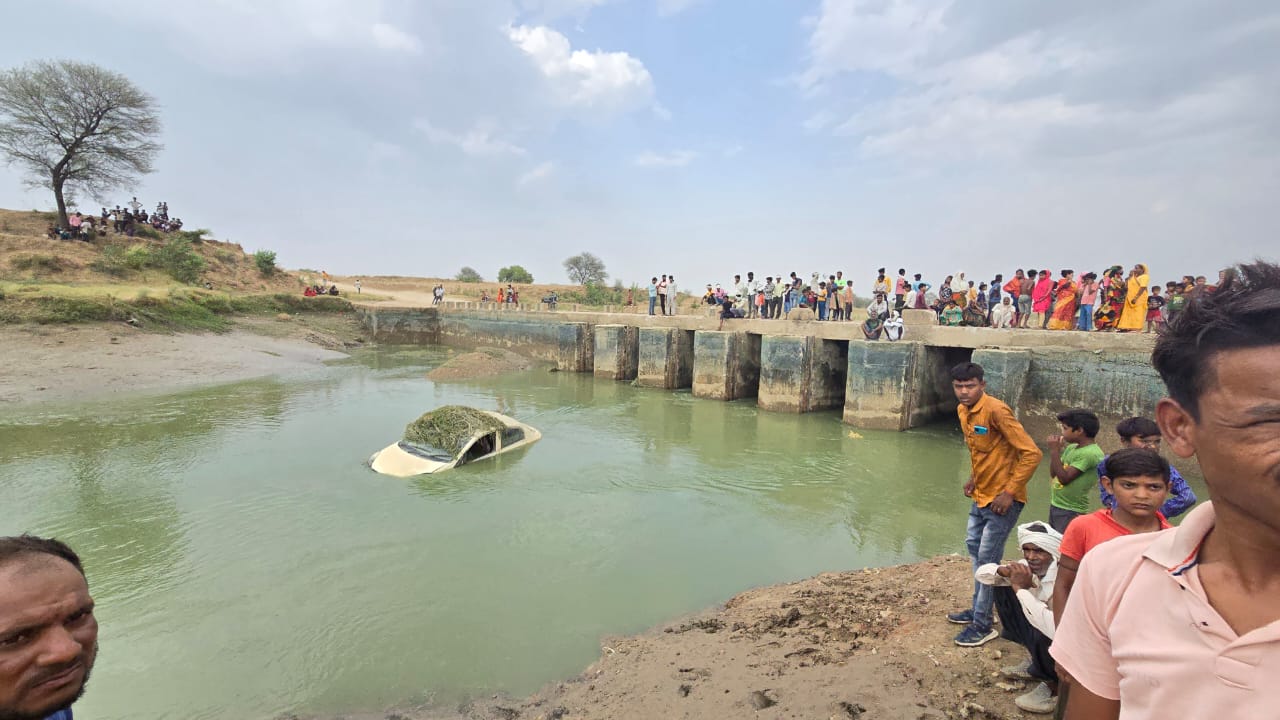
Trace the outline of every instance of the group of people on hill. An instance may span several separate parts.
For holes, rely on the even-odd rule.
[[[134,237],[139,226],[147,226],[159,232],[174,232],[182,229],[183,224],[181,218],[170,218],[167,202],[159,202],[154,212],[148,213],[144,208],[143,204],[134,197],[123,209],[118,204],[114,209],[102,208],[99,216],[85,215],[77,211],[68,216],[66,228],[52,223],[46,230],[46,235],[51,239],[73,240],[78,239],[87,241],[99,236],[106,237],[109,229],[114,233]]]
[[[983,367],[965,362],[950,370],[960,423],[971,458],[971,473],[962,490],[971,500],[965,537],[975,576],[971,606],[947,615],[947,620],[964,626],[953,642],[975,648],[1002,636],[1026,647],[1022,662],[1002,669],[1004,676],[1037,683],[1014,701],[1021,710],[1037,713],[1063,712],[1068,720],[1210,716],[1227,708],[1232,717],[1271,717],[1279,695],[1270,680],[1280,669],[1280,606],[1272,601],[1279,591],[1280,495],[1275,476],[1275,459],[1280,447],[1280,315],[1280,266],[1258,263],[1224,273],[1219,288],[1195,291],[1161,334],[1152,357],[1169,395],[1156,406],[1156,418],[1132,417],[1115,425],[1119,448],[1108,456],[1096,442],[1102,425],[1095,412],[1077,407],[1057,414],[1060,432],[1046,438],[1051,495],[1043,519],[1016,525],[1027,503],[1027,489],[1044,455],[1005,403],[986,393]],[[1181,457],[1196,455],[1213,501],[1197,506],[1195,492],[1158,452],[1162,439]],[[1016,530],[1021,560],[1002,561],[1007,536]],[[1180,526],[1172,528],[1168,519],[1187,513]],[[1101,508],[1091,512],[1095,485]]]

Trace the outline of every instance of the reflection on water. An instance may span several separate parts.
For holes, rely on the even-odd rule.
[[[849,432],[835,412],[798,416],[758,412],[751,402],[722,403],[541,369],[513,377],[439,386],[423,376],[448,353],[436,348],[371,351],[303,383],[251,382],[157,399],[107,403],[5,420],[0,429],[0,534],[27,530],[66,538],[83,553],[100,610],[103,648],[92,689],[77,709],[93,718],[268,718],[282,712],[331,713],[427,698],[446,700],[500,689],[520,694],[577,671],[597,656],[600,635],[631,632],[720,601],[745,588],[838,569],[908,561],[938,553],[961,551],[966,504],[958,489],[968,467],[962,442],[949,424],[906,433]],[[450,402],[500,410],[542,429],[544,439],[526,450],[407,482],[374,474],[363,463],[423,411]],[[1032,494],[1032,509],[1046,506],[1047,482],[1042,469]]]

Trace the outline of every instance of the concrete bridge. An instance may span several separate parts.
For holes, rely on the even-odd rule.
[[[954,364],[971,360],[985,366],[989,390],[1023,415],[1049,417],[1068,407],[1088,407],[1108,417],[1151,413],[1164,388],[1149,362],[1152,336],[937,326],[931,311],[907,311],[904,338],[897,342],[864,340],[859,321],[730,320],[718,331],[719,319],[707,315],[666,317],[624,312],[547,311],[535,308],[462,302],[424,308],[365,305],[357,307],[363,321],[378,342],[506,347],[556,364],[561,371],[592,373],[598,378],[662,389],[690,389],[696,397],[724,400],[755,399],[763,410],[797,413],[841,408],[845,422],[855,427],[902,430],[955,414],[948,370]]]

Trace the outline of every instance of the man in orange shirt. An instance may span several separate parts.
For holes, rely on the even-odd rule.
[[[964,487],[964,494],[973,500],[968,519],[966,542],[975,573],[979,566],[1001,562],[1005,543],[1027,500],[1026,485],[1038,467],[1043,454],[1005,403],[985,394],[984,370],[980,365],[970,362],[957,365],[951,369],[952,386],[959,403],[957,409],[963,433],[971,455],[972,472]],[[955,638],[955,644],[968,647],[980,646],[999,636],[993,628],[993,592],[992,587],[975,581],[971,608],[947,614],[948,621],[966,626]]]

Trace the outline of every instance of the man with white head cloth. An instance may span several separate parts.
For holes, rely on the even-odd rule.
[[[1033,690],[1015,699],[1015,704],[1027,712],[1052,713],[1056,707],[1058,679],[1054,662],[1049,652],[1055,629],[1051,605],[1060,554],[1061,535],[1046,523],[1034,522],[1017,527],[1018,540],[1024,559],[1013,563],[980,565],[975,574],[975,580],[993,586],[994,602],[1002,627],[1002,637],[1022,645],[1027,649],[1029,656],[1022,664],[1002,669],[1006,677],[1041,681]]]

